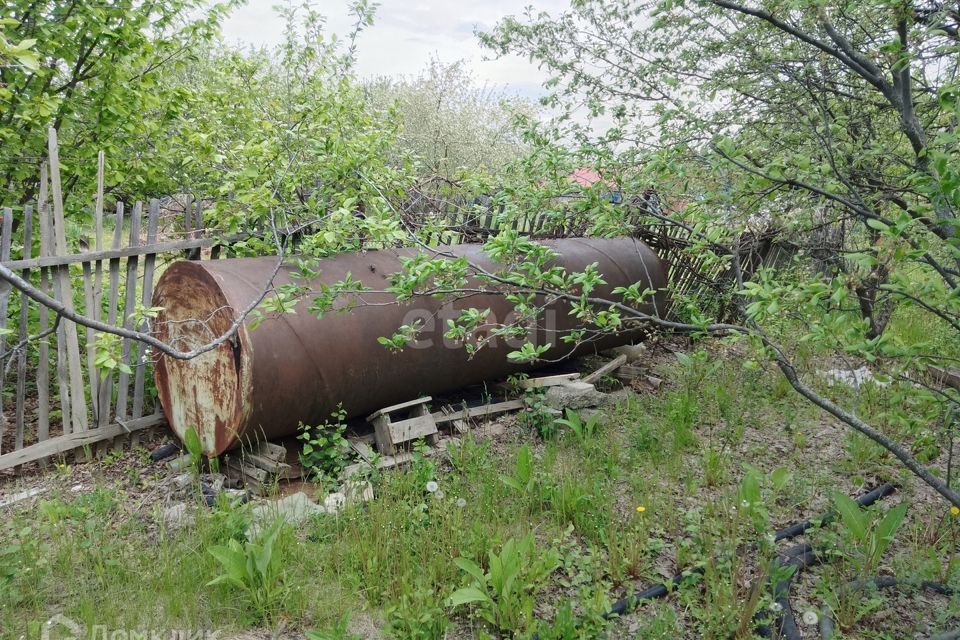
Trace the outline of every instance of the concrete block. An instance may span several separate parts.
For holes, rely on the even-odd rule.
[[[597,391],[594,385],[577,381],[571,381],[570,383],[549,387],[544,397],[545,403],[552,408],[560,410],[569,408],[574,410],[589,407],[595,407],[604,404],[607,398],[606,394]]]

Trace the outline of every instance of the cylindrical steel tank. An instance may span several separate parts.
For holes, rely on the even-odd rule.
[[[182,438],[190,426],[198,431],[206,454],[217,455],[247,440],[266,439],[295,434],[300,423],[317,424],[329,418],[341,403],[349,416],[359,416],[424,395],[438,394],[529,368],[509,361],[505,355],[523,343],[499,338],[470,358],[464,347],[444,338],[447,322],[466,308],[490,309],[492,322],[510,321],[514,305],[499,294],[477,294],[445,303],[436,297],[419,297],[399,304],[386,290],[389,275],[401,269],[400,258],[417,252],[403,249],[350,253],[319,261],[319,277],[309,285],[314,292],[350,276],[376,292],[363,293],[352,308],[318,317],[308,310],[315,296],[306,296],[297,306],[295,314],[270,315],[254,328],[248,321],[232,341],[190,361],[161,357],[155,367],[155,380],[163,410],[173,430]],[[226,332],[237,312],[253,301],[266,284],[275,264],[275,257],[180,262],[170,265],[157,284],[152,305],[163,308],[154,324],[158,337],[182,350],[195,348]],[[596,262],[605,283],[591,295],[612,296],[612,288],[638,283],[662,292],[643,310],[665,309],[666,274],[660,258],[644,244],[634,238],[582,239],[547,241],[559,255],[557,262],[571,272]],[[534,341],[554,344],[544,357],[551,360],[571,354],[571,346],[558,338],[578,326],[567,302],[551,304],[541,319]],[[399,326],[419,320],[425,324],[419,341],[397,352],[378,344],[378,337],[393,335]],[[483,252],[481,245],[469,244],[443,249],[491,272],[498,268]],[[581,351],[607,348],[627,343],[640,335],[636,331],[606,336],[580,347]],[[284,265],[273,283],[276,287],[290,282],[293,269]]]

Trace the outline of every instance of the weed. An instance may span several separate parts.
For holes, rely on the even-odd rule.
[[[533,623],[534,598],[546,579],[559,565],[559,555],[555,549],[540,551],[535,545],[532,533],[517,541],[513,537],[504,544],[499,555],[490,550],[488,557],[489,571],[485,573],[479,565],[466,558],[457,558],[453,561],[467,576],[469,585],[455,591],[449,598],[450,605],[456,607],[474,603],[478,615],[493,627],[505,631],[525,631],[530,629]]]
[[[843,534],[848,543],[846,556],[854,566],[861,577],[872,577],[882,557],[892,541],[906,514],[907,504],[902,504],[892,508],[881,518],[877,518],[870,511],[862,509],[854,500],[838,492],[832,492],[832,498],[835,506],[840,515],[843,526]]]
[[[591,415],[585,422],[578,413],[569,408],[565,410],[565,418],[554,420],[555,424],[566,428],[568,432],[573,434],[581,445],[588,441],[592,440],[597,429],[599,421],[598,414]]]
[[[341,405],[331,415],[332,420],[316,427],[311,427],[301,424],[297,438],[303,442],[300,458],[301,463],[309,472],[312,477],[318,480],[337,478],[350,461],[349,444],[344,435],[346,428],[344,421],[346,417],[346,412]]]
[[[515,466],[513,475],[501,475],[500,478],[504,485],[521,494],[529,498],[533,496],[536,488],[536,480],[534,472],[533,454],[530,446],[524,443],[517,452]]]
[[[778,494],[784,490],[791,479],[791,474],[783,467],[777,468],[767,476],[755,468],[749,465],[744,465],[745,473],[738,488],[739,512],[748,518],[753,527],[753,533],[761,537],[762,542],[769,540],[766,536],[771,530],[768,506]]]
[[[727,474],[726,458],[722,449],[718,450],[712,447],[706,448],[701,456],[701,466],[704,483],[709,487],[719,486],[726,480]]]
[[[397,605],[391,606],[386,609],[386,613],[388,620],[387,630],[391,637],[401,640],[437,640],[445,636],[449,621],[447,614],[433,591],[425,588],[415,588],[409,593],[401,596]]]
[[[892,541],[906,514],[907,505],[903,504],[890,509],[881,517],[868,510],[862,509],[854,500],[843,494],[834,491],[831,495],[835,507],[840,516],[842,526],[836,536],[827,535],[828,539],[832,537],[835,548],[833,554],[853,567],[857,581],[869,580],[874,576],[881,560]],[[827,607],[842,628],[850,628],[859,620],[883,604],[875,589],[864,583],[862,588],[850,588],[848,576],[843,576],[842,565],[840,569],[832,568],[833,580],[821,581],[817,586]]]
[[[553,439],[558,435],[554,415],[554,410],[544,402],[542,393],[538,390],[531,389],[526,392],[525,397],[527,408],[519,414],[520,424],[538,433],[543,440],[548,441]]]
[[[229,540],[227,545],[213,547],[208,551],[217,561],[224,572],[209,582],[208,586],[226,584],[240,591],[252,608],[256,620],[269,620],[274,618],[286,592],[286,588],[283,582],[281,554],[277,551],[277,540],[282,531],[284,524],[284,520],[277,520],[272,526],[262,532],[256,540],[242,543],[234,539]]]
[[[435,480],[437,473],[437,464],[434,458],[430,456],[431,452],[430,446],[426,444],[423,438],[418,438],[411,446],[413,456],[410,468],[410,475],[415,486],[425,487],[429,483]]]
[[[537,635],[542,640],[578,640],[581,636],[579,632],[576,618],[571,603],[566,601],[557,612],[550,624],[542,623],[538,626]]]
[[[341,617],[339,621],[333,625],[324,629],[307,631],[305,635],[308,640],[362,640],[360,635],[348,633],[348,629],[350,617],[349,612]]]
[[[190,469],[195,476],[200,473],[203,456],[202,455],[202,443],[198,433],[194,426],[190,426],[185,430],[183,441],[189,457]]]

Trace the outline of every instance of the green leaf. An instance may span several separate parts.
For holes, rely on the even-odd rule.
[[[907,504],[902,504],[890,509],[878,525],[875,534],[874,548],[871,555],[874,564],[879,561],[892,541],[904,518],[907,510]]]
[[[216,579],[220,582],[228,580],[242,587],[244,584],[246,559],[242,551],[228,546],[215,546],[207,550],[220,564],[226,573],[221,576]]]
[[[466,558],[459,557],[454,559],[454,563],[462,570],[470,575],[482,585],[486,583],[487,578],[482,569],[474,562]]]
[[[790,472],[784,467],[777,467],[771,474],[771,480],[776,491],[780,491],[784,489],[791,478]]]
[[[189,426],[184,435],[184,443],[188,452],[195,461],[199,461],[203,449],[201,440],[196,429],[193,426]]]
[[[867,516],[862,511],[858,504],[854,500],[843,494],[838,492],[832,492],[831,496],[844,524],[854,538],[860,541],[864,541],[866,537],[866,522]]]
[[[482,591],[474,587],[464,587],[454,592],[449,599],[451,605],[455,607],[477,602],[492,602],[489,596]]]
[[[511,477],[505,475],[501,475],[501,480],[505,485],[517,491],[523,491],[524,488],[518,481]]]

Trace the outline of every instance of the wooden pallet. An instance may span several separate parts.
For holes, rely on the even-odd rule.
[[[427,403],[431,401],[432,397],[426,396],[411,401],[383,408],[368,417],[367,421],[373,424],[375,431],[375,439],[378,449],[382,454],[391,456],[396,454],[400,445],[423,438],[431,445],[435,443],[438,432],[436,423],[428,408]]]

